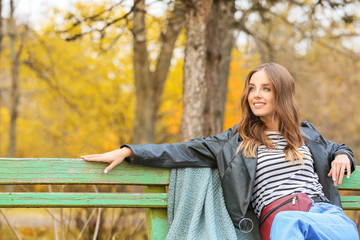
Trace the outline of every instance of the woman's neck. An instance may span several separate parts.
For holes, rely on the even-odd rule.
[[[279,129],[275,127],[271,128],[268,127],[264,130],[267,131],[279,132]]]
[[[264,121],[265,126],[265,130],[268,131],[279,131],[280,122],[278,118],[276,117],[274,117],[270,119],[262,119],[263,123]]]

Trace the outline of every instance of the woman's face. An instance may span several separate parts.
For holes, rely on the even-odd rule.
[[[249,87],[248,102],[250,107],[253,114],[257,116],[268,126],[272,125],[276,122],[275,109],[275,99],[274,90],[264,70],[261,70],[253,74],[249,82]]]

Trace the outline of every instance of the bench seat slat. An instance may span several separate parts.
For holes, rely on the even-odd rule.
[[[344,210],[360,210],[360,196],[341,196],[341,200],[342,206]]]
[[[108,163],[90,162],[79,159],[60,158],[56,159],[52,158],[24,158],[20,159],[12,158],[0,158],[0,184],[4,185],[29,184],[55,184],[60,185],[65,184],[69,185],[84,184],[98,184],[113,185],[117,184],[136,185],[169,185],[170,169],[164,169],[130,165],[126,163],[122,163],[107,174],[103,172]]]
[[[2,193],[0,195],[0,208],[20,208],[24,207],[29,208],[40,208],[47,207],[58,208],[65,207],[63,208],[84,207],[107,207],[112,208],[123,207],[130,208],[134,207],[139,208],[167,208],[167,193],[63,193],[65,192],[57,193],[38,192],[36,193]]]

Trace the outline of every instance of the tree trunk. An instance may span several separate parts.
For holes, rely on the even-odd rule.
[[[225,110],[226,97],[231,56],[231,52],[233,45],[234,39],[233,35],[234,15],[235,10],[234,1],[219,0],[215,0],[212,9],[211,18],[207,26],[207,35],[206,39],[207,47],[206,70],[206,78],[207,90],[204,117],[205,124],[204,129],[204,135],[207,136],[219,133],[223,130],[223,126]]]
[[[161,49],[157,60],[157,64],[154,72],[150,72],[146,41],[145,12],[145,5],[144,0],[140,0],[135,3],[136,7],[134,11],[133,33],[134,39],[134,70],[136,93],[136,111],[134,129],[133,143],[138,144],[142,144],[156,141],[155,140],[155,124],[157,119],[157,115],[161,100],[161,97],[169,69],[173,51],[176,40],[185,22],[185,16],[186,8],[182,0],[175,1],[173,10],[168,19],[168,24],[166,30],[161,35]]]
[[[233,34],[234,13],[235,9],[234,5],[234,1],[219,0],[209,1],[194,1],[189,5],[191,9],[188,14],[187,33],[185,52],[184,77],[183,111],[181,131],[183,141],[200,136],[205,136],[218,133],[222,131],[227,89],[231,51],[233,44]]]
[[[207,49],[206,45],[207,27],[213,3],[213,0],[189,0],[188,2],[189,10],[187,14],[187,28],[185,48],[184,73],[183,94],[183,104],[181,130],[181,137],[182,141],[186,141],[190,139],[204,134],[204,115],[207,87],[205,76],[206,76],[206,53]]]
[[[142,144],[148,141],[153,141],[153,131],[155,124],[152,115],[153,101],[152,101],[154,93],[152,88],[153,84],[151,80],[148,56],[146,41],[145,12],[145,0],[136,1],[136,6],[134,10],[133,25],[133,31],[134,69],[134,73],[136,92],[137,99],[136,104],[136,111],[134,129],[133,143],[138,144]]]
[[[167,21],[168,22],[166,30],[161,35],[161,48],[159,56],[158,56],[156,68],[152,75],[153,82],[154,96],[154,107],[153,118],[157,120],[157,115],[158,111],[161,101],[161,97],[164,87],[170,66],[173,51],[175,44],[180,32],[185,24],[186,16],[186,6],[182,0],[178,0],[174,2],[174,7],[172,11],[170,16]]]
[[[2,48],[3,32],[3,25],[2,10],[2,0],[0,0],[0,57],[1,59]]]
[[[18,113],[19,97],[19,59],[22,49],[22,43],[17,53],[15,50],[15,43],[17,39],[16,33],[16,29],[15,20],[13,15],[15,9],[13,0],[10,0],[10,13],[8,29],[9,33],[10,45],[11,71],[11,81],[10,104],[10,117],[9,138],[9,142],[7,154],[8,157],[14,157],[16,152],[16,129]]]
[[[3,26],[2,9],[2,0],[0,0],[0,59],[1,61],[2,49],[3,32]],[[1,144],[2,146],[2,134],[0,131],[0,155],[2,155],[1,148],[2,150]],[[0,88],[0,108],[2,104],[2,93],[3,89]],[[2,119],[1,112],[0,113],[0,125],[2,124],[1,119]]]

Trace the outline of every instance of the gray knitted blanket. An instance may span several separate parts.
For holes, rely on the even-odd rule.
[[[172,169],[170,178],[168,202],[168,211],[169,231],[167,236],[167,240],[200,240],[204,239],[209,240],[214,240],[259,239],[259,235],[257,230],[250,233],[243,233],[234,226],[226,209],[220,179],[219,174],[217,169],[203,168],[183,168],[181,169]]]

